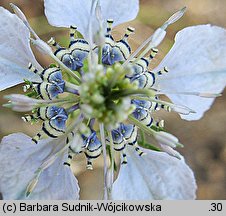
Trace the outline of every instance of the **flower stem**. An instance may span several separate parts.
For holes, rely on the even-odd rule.
[[[104,200],[108,200],[109,199],[107,185],[108,185],[107,182],[107,158],[106,147],[105,136],[104,125],[105,124],[101,123],[99,125],[101,140],[103,152],[104,168]]]
[[[110,149],[111,161],[109,170],[110,172],[110,182],[108,190],[109,192],[109,199],[111,199],[112,195],[111,197],[113,183],[114,179],[114,153],[113,140],[112,135],[110,131],[108,131],[108,135],[110,143]]]
[[[141,142],[142,145],[146,144],[145,143],[145,135],[143,131],[144,130],[140,130]]]
[[[103,50],[102,46],[99,46],[98,51],[98,64],[102,64],[102,48]]]

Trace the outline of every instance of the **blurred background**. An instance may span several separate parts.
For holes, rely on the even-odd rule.
[[[226,199],[226,100],[226,91],[224,91],[222,96],[216,99],[212,107],[201,120],[189,122],[180,119],[179,116],[173,113],[164,113],[162,117],[164,118],[167,131],[177,136],[184,145],[184,149],[178,149],[184,156],[187,162],[194,171],[197,181],[198,186],[197,199]],[[173,43],[176,32],[187,26],[210,23],[219,26],[226,27],[226,4],[225,0],[189,0],[185,1],[181,0],[141,0],[140,11],[136,20],[128,24],[120,26],[114,29],[114,34],[119,37],[123,35],[125,27],[130,25],[136,28],[136,34],[132,36],[130,41],[134,49],[143,41],[173,13],[184,6],[187,6],[187,11],[183,18],[168,28],[166,39],[159,48],[160,51],[155,64],[159,62],[169,50]],[[68,44],[68,31],[63,28],[56,28],[49,25],[43,13],[43,1],[39,0],[1,0],[0,5],[10,10],[9,3],[12,2],[21,8],[28,18],[31,25],[42,39],[46,41],[53,36],[61,45]],[[74,163],[73,169],[81,187],[81,199],[101,199],[103,178],[102,165],[102,158],[95,162],[93,171],[86,171],[84,157],[79,156]],[[21,86],[18,86],[0,93],[0,104],[1,108],[0,115],[0,138],[13,132],[23,132],[34,137],[36,131],[40,128],[40,125],[33,125],[32,127],[21,120],[22,113],[17,113],[2,107],[2,104],[6,102],[3,98],[4,95],[12,93],[22,93]],[[37,58],[43,66],[47,66],[52,60],[42,56],[34,50]]]

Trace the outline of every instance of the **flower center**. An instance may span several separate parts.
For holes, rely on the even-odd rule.
[[[81,85],[79,90],[81,101],[81,108],[87,118],[94,118],[103,123],[109,128],[114,128],[121,122],[128,118],[128,115],[134,110],[134,106],[130,103],[130,99],[128,96],[137,90],[137,84],[131,83],[129,79],[124,76],[129,73],[131,69],[130,67],[125,68],[118,63],[115,64],[110,66],[105,67],[102,65],[98,65],[92,73],[88,73],[84,75],[83,83]]]

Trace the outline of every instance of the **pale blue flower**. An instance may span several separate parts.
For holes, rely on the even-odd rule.
[[[172,149],[180,145],[178,139],[172,135],[165,132],[152,132],[164,152],[151,151],[137,146],[137,137],[131,135],[133,130],[137,133],[135,125],[124,123],[128,116],[123,113],[133,113],[132,122],[148,133],[147,128],[155,120],[150,117],[149,122],[142,122],[142,116],[150,114],[146,110],[150,104],[142,102],[141,98],[134,100],[135,111],[130,109],[131,103],[130,98],[125,98],[116,108],[116,120],[120,119],[118,127],[107,129],[111,131],[107,142],[117,145],[122,152],[122,161],[126,163],[125,153],[128,157],[127,165],[121,165],[118,177],[113,185],[111,198],[116,199],[195,199],[196,184],[193,173],[180,154]],[[161,94],[166,94],[176,105],[163,103],[161,108],[175,111],[181,114],[191,114],[180,116],[188,120],[197,120],[209,109],[214,99],[207,99],[198,97],[214,97],[224,89],[226,82],[226,31],[219,27],[206,25],[185,28],[177,34],[173,47],[154,72],[158,72],[167,66],[171,72],[152,81],[153,87]],[[67,161],[68,147],[65,143],[71,136],[60,136],[56,139],[41,139],[37,146],[33,144],[30,138],[23,134],[13,134],[3,138],[0,147],[0,189],[4,199],[79,199],[79,186],[69,167],[62,165]],[[98,44],[103,45],[103,36],[107,19],[114,19],[113,26],[134,19],[138,12],[138,0],[119,0],[102,0],[98,1],[84,0],[63,1],[57,0],[45,0],[45,13],[50,24],[59,27],[77,26],[78,30],[84,35],[82,42],[86,46],[86,40],[94,51],[98,51]],[[24,78],[40,83],[40,77],[28,71],[27,67],[29,62],[39,70],[43,70],[33,56],[29,44],[29,30],[17,16],[12,14],[3,8],[0,8],[0,28],[5,29],[0,32],[0,40],[5,42],[0,45],[0,72],[1,76],[0,85],[1,90],[23,82]],[[91,55],[72,53],[56,45],[61,52],[65,52],[65,59],[60,59],[62,62],[61,67],[67,67],[71,70],[83,68],[83,59],[88,58],[93,71],[84,75],[82,81],[86,83],[77,90],[63,81],[61,76],[53,77],[48,92],[53,93],[47,98],[43,98],[47,104],[56,97],[55,87],[61,90],[57,95],[67,91],[76,95],[79,91],[83,100],[82,113],[75,125],[80,124],[84,117],[91,118],[95,110],[89,103],[95,103],[96,109],[100,108],[104,99],[100,94],[92,95],[92,98],[86,97],[86,89],[95,83],[104,67],[99,65],[95,65],[95,54]],[[87,156],[87,167],[91,167],[91,159],[100,155],[101,144],[105,144],[103,125],[100,124],[100,131],[101,139],[98,139],[96,132],[92,130],[93,121],[89,121],[90,132],[86,127],[82,128],[82,124],[79,132],[83,136],[78,136],[73,133],[70,148],[77,152],[84,148]],[[119,43],[123,43],[128,48],[127,40],[116,42],[116,44],[108,34],[109,43],[104,44],[102,63],[112,66],[108,68],[120,71],[120,67],[114,63],[120,60],[126,61],[130,55],[130,49],[125,52],[125,56],[120,56]],[[165,35],[165,28],[183,15],[182,10],[153,35],[155,45],[159,44]],[[59,123],[58,115],[47,117],[47,124],[54,118],[54,124],[60,129],[64,130],[67,117],[63,110]],[[139,74],[139,68],[134,68],[134,74],[127,74],[132,83],[137,80],[140,88],[145,85],[145,77]],[[17,98],[11,97],[15,109],[31,109],[34,101],[29,100],[30,104],[23,103],[26,98],[19,104]],[[45,53],[51,55],[51,48],[37,37],[32,42]],[[79,108],[75,105],[68,110],[73,111]],[[111,188],[112,176],[107,180]],[[156,122],[156,127],[161,127],[162,122]],[[106,160],[106,154],[103,147],[103,154]],[[157,101],[154,111],[159,107]],[[155,102],[155,98],[151,98],[151,103]],[[47,81],[41,77],[43,84]],[[93,150],[99,154],[92,155]],[[131,27],[128,31],[132,31]]]

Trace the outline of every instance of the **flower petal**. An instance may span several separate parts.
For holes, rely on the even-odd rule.
[[[72,0],[45,0],[45,13],[50,24],[54,26],[61,27],[69,27],[70,25],[74,25],[78,27],[78,29],[83,35],[87,40],[88,36],[88,26],[91,8],[92,0],[76,0],[70,1]],[[105,21],[108,19],[114,19],[114,23],[113,26],[132,20],[136,17],[139,9],[139,0],[130,0],[128,3],[128,0],[99,0],[103,19]],[[96,17],[93,17],[92,20],[93,20],[92,27],[95,33],[98,29]]]
[[[79,189],[77,181],[74,176],[69,167],[63,165],[63,163],[66,159],[64,154],[55,160],[54,163],[44,170],[41,174],[38,182],[34,190],[29,197],[25,197],[25,192],[28,185],[34,177],[34,173],[44,161],[59,150],[65,144],[59,139],[55,140],[51,139],[41,141],[36,145],[32,143],[31,138],[21,133],[17,133],[4,137],[0,145],[0,191],[2,194],[4,199],[78,199],[79,194]]]
[[[34,63],[32,64],[38,68],[36,69],[41,69],[41,66],[37,63],[30,47],[29,40],[30,35],[28,29],[18,17],[2,7],[0,7],[0,91],[23,82],[24,78],[34,81],[40,80],[38,76],[28,71],[28,66],[29,62]]]
[[[194,26],[186,28],[176,34],[175,43],[170,51],[155,70],[157,71],[165,66],[169,67],[169,73],[160,78],[156,87],[169,92],[186,92],[219,93],[223,90],[226,84],[226,30],[217,26],[205,25],[198,26]],[[181,115],[182,118],[188,120],[199,120],[210,107],[214,100],[213,98],[202,98],[195,96],[180,95],[166,94],[175,104],[184,105],[196,111],[196,114],[185,115]]]
[[[166,153],[147,150],[140,148],[147,154],[141,157],[134,150],[128,149],[128,161],[127,165],[122,165],[120,169],[118,177],[113,185],[112,197],[117,200],[126,199],[130,200],[161,199],[195,199],[196,184],[193,173],[183,160],[179,160],[166,154]]]

